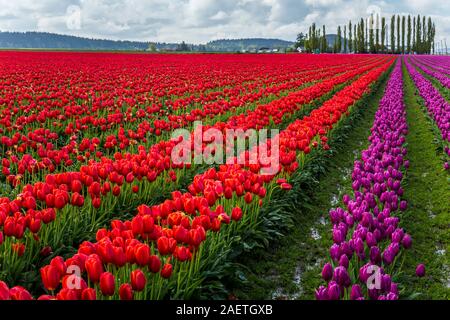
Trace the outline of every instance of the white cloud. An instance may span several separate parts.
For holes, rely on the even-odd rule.
[[[313,21],[319,25],[326,24],[329,32],[335,32],[337,25],[347,24],[349,19],[355,20],[365,15],[369,6],[378,6],[384,15],[388,16],[394,13],[431,15],[436,22],[439,39],[450,36],[450,2],[445,0],[402,0],[396,1],[346,0],[167,0],[18,0],[0,0],[0,30],[11,30],[26,31],[35,30],[53,32],[100,38],[174,42],[183,40],[195,43],[200,43],[219,38],[272,37],[293,40],[298,32],[305,31]],[[77,30],[68,29],[66,11],[71,4],[81,7],[81,28]]]

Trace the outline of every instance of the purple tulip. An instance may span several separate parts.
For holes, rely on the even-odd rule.
[[[392,281],[390,276],[386,274],[385,274],[381,276],[381,286],[383,291],[388,292],[390,291],[391,287]]]
[[[396,283],[392,282],[391,285],[390,292],[397,295],[398,296],[399,294],[398,287]]]
[[[340,253],[340,246],[336,243],[332,245],[330,249],[330,254],[331,258],[335,261],[339,261],[337,260],[339,259],[341,254]]]
[[[350,299],[353,300],[357,300],[363,296],[361,288],[358,284],[356,284],[352,286],[351,290]]]
[[[349,260],[347,256],[347,255],[343,254],[345,255],[342,255],[339,261],[339,266],[341,266],[345,268],[346,269],[348,269],[349,265]]]
[[[340,298],[340,288],[338,284],[334,281],[331,281],[328,285],[327,291],[329,300],[339,300]]]
[[[333,229],[332,238],[333,236],[333,241],[337,244],[339,244],[343,242],[344,240],[344,236],[340,229]]]
[[[378,289],[369,289],[368,292],[368,294],[371,300],[378,300],[379,296],[379,293]]]
[[[412,239],[410,235],[409,234],[405,234],[404,238],[403,236],[402,245],[403,245],[405,249],[407,249],[411,248],[412,244]]]
[[[392,234],[391,239],[392,237],[392,241],[396,243],[400,243],[402,240],[404,236],[404,231],[401,229],[396,229]]]
[[[370,250],[370,260],[372,264],[376,264],[376,265],[380,264],[382,259],[381,258],[381,253],[380,249],[376,246],[372,246]]]
[[[331,264],[329,263],[328,263],[324,265],[322,272],[322,278],[327,282],[331,280],[333,276],[333,268]]]
[[[406,200],[405,202],[404,200],[400,202],[400,210],[402,211],[406,211],[408,206]]]
[[[366,242],[368,247],[370,248],[377,245],[377,241],[375,237],[372,232],[368,232],[366,236]]]
[[[391,292],[386,295],[386,300],[398,300],[399,297],[397,296],[399,295]]]
[[[425,265],[423,264],[419,264],[416,269],[416,276],[420,277],[424,277],[426,272],[425,267]]]
[[[333,276],[333,280],[341,286],[347,287],[350,286],[351,282],[347,269],[341,266],[335,268]]]
[[[322,286],[321,286],[316,290],[315,295],[317,300],[328,300],[328,290],[326,287]]]

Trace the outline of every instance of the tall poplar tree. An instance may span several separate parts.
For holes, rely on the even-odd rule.
[[[374,24],[373,18],[374,20],[373,15],[371,15],[370,20],[369,41],[369,52],[371,53],[375,53],[375,46],[374,37],[373,22]]]
[[[327,52],[328,46],[326,36],[326,29],[325,25],[323,25],[323,29],[322,42],[322,47],[321,51],[323,52]]]
[[[397,52],[400,53],[401,53],[401,41],[400,36],[401,32],[400,27],[400,17],[401,16],[397,15]]]
[[[409,55],[411,52],[411,17],[412,16],[408,15],[407,22],[407,50],[406,50]]]
[[[349,38],[348,42],[349,52],[352,52],[353,51],[353,47],[352,30],[352,24],[350,20],[349,22]]]
[[[422,31],[423,35],[422,42],[422,53],[427,53],[427,41],[428,43],[427,34],[426,18],[427,17],[423,16],[423,22]]]
[[[384,53],[385,51],[385,46],[386,28],[386,24],[385,17],[382,17],[381,22],[381,52]]]
[[[402,39],[402,54],[405,54],[405,41],[406,25],[406,20],[405,16],[402,16],[402,37],[401,35]]]
[[[344,25],[344,47],[343,49],[344,53],[347,53],[347,27],[348,26]]]
[[[414,15],[413,19],[412,28],[413,28],[412,37],[412,51],[415,52],[416,52],[417,48],[416,50],[416,18]]]
[[[380,40],[379,42],[380,28],[379,23],[380,23],[379,19],[379,15],[377,13],[376,18],[376,36],[375,47],[375,51],[377,54],[380,50]]]
[[[360,50],[361,53],[365,53],[366,51],[366,44],[365,31],[365,27],[364,20],[365,19],[361,18],[361,22],[360,26],[361,30]]]
[[[417,53],[421,53],[421,21],[420,16],[419,14],[416,20],[417,25],[416,26],[416,51]]]
[[[390,39],[391,37],[391,53],[394,54],[395,52],[395,16],[394,14],[391,18]]]

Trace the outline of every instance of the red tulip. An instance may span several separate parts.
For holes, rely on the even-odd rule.
[[[249,192],[247,192],[244,197],[245,202],[248,204],[250,204],[252,201],[253,197],[251,193]]]
[[[106,296],[110,296],[114,295],[115,289],[115,279],[112,273],[108,272],[105,272],[101,274],[100,279],[100,289],[103,295]]]
[[[153,231],[154,227],[154,221],[153,217],[149,215],[144,215],[142,219],[143,219],[143,228],[144,226],[143,232],[147,233],[151,233]]]
[[[175,249],[174,256],[181,262],[183,262],[191,259],[192,255],[189,249],[190,248],[182,247],[178,247]]]
[[[73,180],[71,184],[71,191],[75,193],[80,193],[82,189],[82,183],[78,180]]]
[[[144,231],[144,224],[143,219],[142,217],[138,215],[139,216],[134,217],[131,222],[132,230],[133,234],[136,236],[142,234]]]
[[[282,183],[280,187],[282,188],[280,189],[286,190],[290,190],[292,189],[292,185],[291,185],[288,183]]]
[[[135,256],[137,264],[142,267],[143,266],[147,266],[150,261],[150,257],[151,255],[149,246],[144,244],[143,244],[136,246],[134,252],[135,250]]]
[[[16,287],[11,288],[9,292],[11,301],[12,300],[18,300],[22,301],[27,300],[33,300],[33,299],[30,293],[24,288],[20,286],[16,286]]]
[[[40,252],[40,256],[42,257],[46,257],[50,256],[52,252],[52,248],[49,246],[47,246],[43,248]]]
[[[59,285],[61,277],[59,270],[55,267],[51,265],[48,265],[40,269],[41,277],[43,283],[45,288],[50,291],[54,291]]]
[[[146,279],[145,275],[141,270],[137,269],[137,270],[132,271],[131,276],[131,285],[134,291],[140,292],[143,290],[144,290],[146,283]]]
[[[164,237],[160,237],[157,241],[157,246],[158,250],[161,255],[166,255],[170,253],[169,240],[167,237],[163,236]]]
[[[232,210],[231,218],[235,221],[237,221],[241,220],[241,219],[243,215],[242,209],[238,207],[237,207]]]
[[[32,233],[38,233],[41,227],[41,220],[39,219],[34,219],[34,218],[30,221],[30,224],[29,228]]]
[[[85,264],[85,268],[88,274],[90,280],[94,282],[95,283],[99,282],[101,274],[103,273],[103,266],[98,256],[91,256],[86,260]]]
[[[166,279],[170,278],[172,274],[173,268],[172,264],[165,264],[162,269],[161,272],[161,276]]]
[[[161,261],[159,257],[155,255],[150,256],[149,269],[152,273],[157,273],[160,271],[161,267]]]
[[[29,197],[31,196],[27,197],[26,197],[23,203],[24,207],[28,209],[34,209],[32,210],[36,209],[36,201],[34,197]]]
[[[100,208],[101,204],[101,199],[99,198],[93,198],[92,201],[92,206],[97,209]]]
[[[113,195],[117,197],[119,196],[121,191],[120,186],[117,185],[113,187]]]
[[[71,301],[78,300],[78,295],[76,291],[72,289],[63,288],[56,296],[57,301],[58,300]]]
[[[119,289],[119,293],[120,299],[125,301],[132,300],[133,300],[133,293],[132,288],[130,284],[124,283],[126,284],[122,284]]]
[[[13,245],[12,243],[12,248],[13,252],[17,253],[18,257],[22,257],[25,251],[25,245],[22,243],[14,243]]]
[[[66,202],[62,194],[56,194],[54,198],[54,204],[55,208],[60,209],[62,209],[66,204]]]
[[[87,288],[83,290],[81,296],[81,300],[96,300],[96,293],[95,289],[91,288]]]
[[[10,295],[9,291],[10,291],[8,287],[5,282],[1,281],[0,282],[0,301],[4,300],[8,300],[10,299]]]
[[[50,265],[56,268],[61,276],[65,275],[66,271],[66,265],[63,258],[59,256],[57,256],[51,260]]]

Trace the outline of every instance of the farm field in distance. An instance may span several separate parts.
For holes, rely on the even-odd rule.
[[[149,300],[294,299],[347,300],[450,299],[450,56],[365,54],[178,54],[0,51],[0,300]]]

